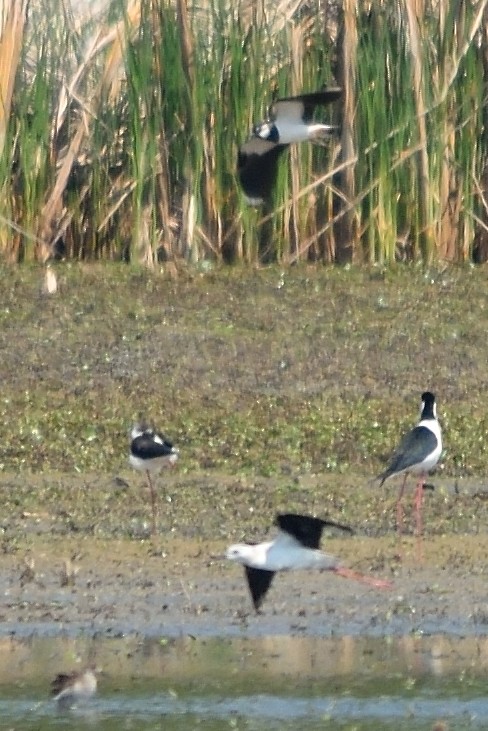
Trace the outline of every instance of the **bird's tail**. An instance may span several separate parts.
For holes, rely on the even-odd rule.
[[[333,135],[337,135],[340,131],[341,127],[337,125],[315,124],[309,133],[309,139],[314,143],[319,145],[323,145],[327,143]]]

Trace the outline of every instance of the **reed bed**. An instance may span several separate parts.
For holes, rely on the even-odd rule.
[[[488,257],[488,137],[487,132],[488,0],[450,2],[446,0],[386,2],[280,0],[277,4],[256,0],[133,0],[112,2],[108,8],[82,14],[55,0],[5,0],[1,21],[0,74],[0,251],[4,261],[46,261],[53,257],[136,261],[151,265],[167,262],[293,262],[299,260],[388,264],[397,261],[485,261]],[[237,148],[257,120],[263,117],[272,98],[339,84],[344,88],[342,104],[324,113],[329,120],[341,122],[341,135],[326,148],[303,145],[292,149],[281,166],[273,203],[258,211],[246,206],[238,189],[235,167]]]

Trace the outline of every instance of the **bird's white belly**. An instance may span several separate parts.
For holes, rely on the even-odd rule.
[[[175,453],[162,457],[156,458],[149,460],[144,460],[131,454],[129,457],[130,464],[137,470],[143,471],[147,470],[151,472],[155,472],[161,470],[162,468],[172,466],[177,460],[179,456]]]
[[[279,546],[272,545],[266,553],[266,570],[279,571],[293,569],[307,569],[316,567],[320,565],[322,560],[322,556],[321,552],[316,550],[298,546],[293,548],[284,550]]]
[[[280,121],[276,124],[279,134],[279,144],[285,144],[296,143],[306,141],[309,139],[309,132],[308,125],[302,122],[296,122]]]

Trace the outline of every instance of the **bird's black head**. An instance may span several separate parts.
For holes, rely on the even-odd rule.
[[[268,121],[264,121],[259,123],[254,126],[253,130],[253,134],[261,139],[271,141],[269,142],[279,143],[279,134],[278,130],[276,126],[273,122]]]
[[[421,397],[421,399],[424,405],[427,405],[432,406],[435,402],[435,395],[431,392],[424,392]]]
[[[421,414],[422,418],[436,418],[436,412],[435,395],[431,392],[426,391],[422,394],[421,399],[422,405],[421,410]]]

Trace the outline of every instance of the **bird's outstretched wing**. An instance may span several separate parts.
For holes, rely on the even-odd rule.
[[[287,147],[255,136],[253,136],[239,148],[237,165],[239,180],[245,194],[250,200],[263,201],[270,198],[275,184],[277,174],[279,157]]]
[[[266,570],[253,568],[245,565],[246,576],[254,607],[257,613],[272,582],[275,572]]]
[[[318,550],[322,534],[324,527],[332,527],[352,533],[352,529],[348,526],[319,518],[290,513],[277,515],[275,522],[279,529],[295,538],[305,547]]]
[[[342,89],[338,88],[330,88],[325,90],[299,95],[292,97],[286,97],[276,100],[270,110],[270,117],[274,122],[282,118],[291,122],[295,121],[297,122],[302,121],[307,122],[312,119],[314,110],[316,106],[328,104],[337,100],[342,95]]]

